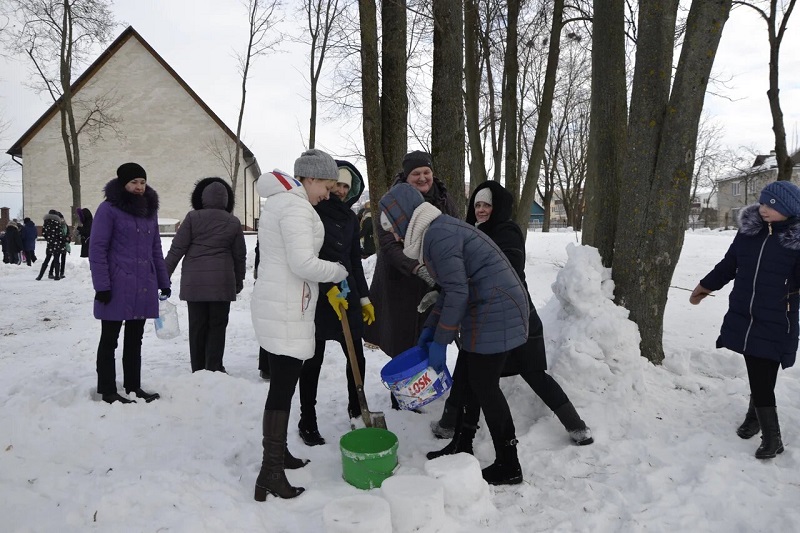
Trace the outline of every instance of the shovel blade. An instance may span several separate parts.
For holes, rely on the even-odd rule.
[[[371,426],[372,427],[383,429],[387,429],[387,427],[384,412],[370,412]]]

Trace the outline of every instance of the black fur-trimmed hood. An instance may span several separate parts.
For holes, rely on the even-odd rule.
[[[762,219],[759,213],[759,204],[753,204],[741,209],[739,216],[739,232],[748,236],[755,236],[763,231],[767,231],[769,224]],[[800,220],[795,216],[784,221],[772,224],[773,231],[777,233],[782,246],[792,250],[800,250]]]
[[[159,199],[155,190],[146,184],[144,195],[140,196],[128,192],[120,182],[116,178],[109,181],[104,188],[105,195],[108,202],[119,209],[136,217],[146,218],[155,217],[157,214],[159,206]]]
[[[220,183],[226,188],[227,194],[227,201],[225,209],[228,213],[232,213],[235,205],[235,201],[232,187],[224,179],[217,177],[208,177],[202,179],[197,182],[191,195],[191,204],[193,209],[199,210],[204,208],[202,197],[206,187],[213,183]]]

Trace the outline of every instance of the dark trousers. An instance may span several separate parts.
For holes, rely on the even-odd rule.
[[[50,269],[49,274],[50,274],[56,277],[63,277],[64,273],[66,258],[66,251],[62,251],[60,252],[56,252],[53,257],[53,262]]]
[[[102,394],[112,394],[116,392],[115,351],[117,347],[119,335],[123,322],[102,320],[101,338],[98,346],[96,363],[98,380],[97,393]],[[123,356],[122,360],[124,379],[123,385],[126,391],[140,389],[141,367],[141,349],[145,320],[126,320],[123,347]]]
[[[319,379],[324,358],[326,340],[316,340],[314,357],[303,362],[299,383],[299,388],[301,412],[301,417],[316,419],[315,409]],[[346,372],[348,396],[348,413],[355,417],[360,416],[361,411],[351,365],[350,360],[347,356],[347,348],[344,339],[337,339],[341,346],[346,358]],[[353,343],[360,372],[360,376],[363,384],[365,368],[365,359],[361,339],[356,337],[358,341]]]
[[[230,301],[216,301],[214,302],[187,302],[189,325],[189,346],[192,373],[199,370],[224,371],[223,360],[226,338],[226,333],[229,317]]]
[[[34,249],[30,249],[32,250],[25,250],[25,252],[26,262],[27,266],[31,266],[33,261],[34,262],[37,260]]]
[[[58,256],[59,252],[54,252],[49,249],[46,250],[46,255],[44,260],[40,271],[39,278],[43,277],[44,274],[47,270],[48,265],[50,262],[51,258],[53,258],[53,266],[55,266],[58,261]],[[50,274],[53,274],[53,270],[51,267]]]
[[[518,374],[508,374],[507,364],[503,371],[502,377],[518,375],[529,385],[534,393],[539,396],[552,412],[569,402],[569,398],[557,382],[546,371],[535,368],[531,368],[524,370]],[[446,403],[448,411],[459,412],[464,408],[467,402],[466,396],[468,392],[467,381],[461,376],[465,365],[459,357],[453,372],[453,383]],[[477,425],[480,415],[480,410],[474,410],[474,403],[472,407],[465,415],[464,423],[471,426]]]
[[[480,354],[461,350],[457,362],[463,364],[461,372],[457,379],[462,380],[465,401],[464,406],[464,424],[474,425],[467,419],[473,419],[477,424],[477,417],[482,409],[485,419],[496,450],[500,449],[507,443],[516,438],[514,425],[509,406],[503,393],[499,386],[499,382],[508,353],[490,354]]]
[[[265,406],[265,410],[285,411],[289,413],[291,406],[292,399],[303,365],[303,361],[289,356],[274,354],[268,351],[271,376],[269,390]]]
[[[776,401],[774,392],[780,363],[778,361],[745,355],[745,359],[753,404],[755,408],[766,407],[772,407],[776,406]]]

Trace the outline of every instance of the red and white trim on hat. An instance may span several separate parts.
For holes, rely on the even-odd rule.
[[[290,190],[294,188],[302,186],[300,182],[294,178],[286,174],[276,170],[271,172],[285,188],[286,190]]]

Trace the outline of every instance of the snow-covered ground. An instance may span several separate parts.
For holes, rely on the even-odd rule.
[[[179,271],[172,277],[183,331],[180,337],[167,341],[157,339],[150,320],[144,338],[142,384],[163,397],[152,404],[107,405],[96,396],[95,352],[101,326],[92,316],[93,291],[87,261],[74,252],[67,259],[66,279],[34,281],[38,267],[0,265],[0,288],[5,309],[0,329],[0,529],[11,532],[158,531],[200,532],[210,531],[324,532],[325,516],[370,516],[376,527],[390,515],[396,532],[425,524],[419,531],[741,531],[794,531],[800,521],[800,448],[794,444],[800,433],[800,380],[797,368],[780,372],[776,392],[786,451],[774,460],[759,461],[752,457],[760,439],[741,440],[734,433],[746,410],[748,390],[744,363],[740,355],[713,348],[727,302],[729,287],[695,307],[688,303],[689,292],[672,288],[666,312],[663,367],[653,366],[638,355],[638,330],[609,299],[613,289],[594,249],[578,246],[579,236],[572,232],[529,233],[527,275],[532,296],[544,322],[552,373],[595,433],[595,445],[574,447],[558,421],[520,378],[502,381],[515,419],[525,481],[522,485],[488,488],[474,472],[493,461],[494,453],[485,426],[476,436],[476,459],[459,455],[428,462],[424,454],[445,444],[432,436],[428,424],[441,413],[442,399],[428,405],[423,414],[393,411],[378,372],[389,359],[380,352],[367,350],[366,392],[371,409],[385,411],[389,429],[399,437],[399,466],[386,489],[359,490],[344,482],[338,439],[349,430],[343,355],[337,344],[330,342],[319,387],[318,421],[327,445],[307,448],[297,436],[297,395],[290,422],[289,445],[296,456],[312,459],[306,468],[287,472],[291,482],[307,489],[298,499],[253,501],[253,486],[261,461],[261,416],[269,384],[258,377],[257,350],[249,313],[255,237],[248,237],[248,280],[239,300],[232,305],[225,359],[227,373],[190,373],[185,304],[177,299]],[[689,231],[672,284],[689,290],[723,256],[733,232]],[[418,497],[407,497],[409,486],[419,486]],[[457,351],[451,345],[448,362],[452,369]],[[121,357],[118,351],[118,382],[121,387]],[[36,254],[44,258],[44,243],[40,242]],[[364,262],[370,275],[375,259]]]

